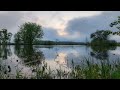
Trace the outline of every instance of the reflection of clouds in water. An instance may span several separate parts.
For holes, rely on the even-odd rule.
[[[63,53],[59,53],[56,59],[55,58],[55,62],[57,62],[59,64],[67,64],[66,59],[65,59],[67,56],[67,54]]]
[[[20,71],[19,70],[23,73],[24,73],[24,76],[26,73],[27,76],[32,74],[30,67],[26,67],[22,62],[22,60],[13,54],[12,57],[14,58],[9,57],[8,59],[3,61],[2,64],[2,65],[9,66],[10,66],[11,70],[10,74],[16,74],[16,70]],[[17,61],[18,59],[18,63]]]
[[[63,66],[68,67],[72,66],[71,65],[72,60],[73,60],[75,64],[80,64],[80,63],[82,59],[82,58],[80,57],[85,56],[87,55],[89,51],[86,52],[86,46],[56,46],[51,49],[45,48],[40,48],[40,49],[44,54],[46,61],[49,62],[48,65],[49,63],[53,62],[52,65],[50,64],[52,68],[53,67],[56,67],[56,63]]]
[[[60,70],[70,71],[70,68],[67,67],[56,63],[57,62],[50,60],[52,61],[49,60],[44,61],[48,64],[48,68],[49,66],[51,70],[62,69]]]
[[[45,47],[40,48],[38,47],[36,48],[39,53],[39,49],[42,53],[43,52],[45,58],[45,62],[47,62],[47,65],[51,67],[49,68],[53,69],[51,70],[60,69],[60,66],[62,70],[70,71],[69,70],[71,69],[68,67],[71,67],[72,59],[75,65],[81,64],[81,62],[85,56],[86,57],[90,55],[87,54],[91,51],[91,48],[87,48],[86,46],[52,46],[54,47],[50,49],[48,48],[43,48]],[[22,69],[22,73],[24,73],[28,75],[31,75],[32,71],[31,72],[31,68],[30,66],[26,66],[22,60],[17,56],[16,55],[15,53],[14,55],[14,49],[11,45],[12,56],[8,57],[8,60],[3,60],[2,63],[9,65],[10,65],[10,66],[12,69],[12,74],[15,73],[15,66],[18,65],[18,68],[21,69]],[[110,55],[109,53],[109,58],[116,58],[116,54],[117,55],[120,55],[120,49],[119,47],[115,50],[111,50],[109,51]],[[100,61],[101,60],[96,60],[96,62]],[[17,59],[18,61],[18,62],[16,61]],[[114,53],[115,55],[113,55]]]
[[[110,53],[118,55],[120,55],[120,47],[116,47],[118,48],[115,50],[110,50]]]
[[[55,47],[51,49],[45,48],[40,48],[40,50],[44,53],[46,60],[54,60],[54,58],[55,58],[57,54],[62,53],[69,55],[67,54],[73,54],[77,56],[81,55],[82,56],[86,55],[88,52],[86,52],[86,47],[84,46],[73,46],[75,47],[70,46],[66,47],[68,46],[55,46]],[[57,51],[56,49],[57,47]]]
[[[19,57],[14,54],[14,47],[12,46],[10,46],[12,55],[11,56],[7,56],[9,57],[5,60],[2,60],[0,63],[3,67],[4,65],[8,71],[9,71],[8,66],[11,68],[11,72],[7,72],[7,73],[11,75],[15,75],[16,73],[16,69],[18,71],[22,70],[21,71],[23,74],[24,75],[28,76],[32,74],[31,69],[30,67],[25,66],[23,62]]]
[[[109,57],[110,61],[120,60],[120,47],[117,47],[116,50],[110,50],[109,53]]]

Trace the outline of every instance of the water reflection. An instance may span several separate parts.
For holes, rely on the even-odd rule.
[[[7,59],[9,55],[10,57],[12,55],[10,46],[4,45],[0,45],[0,58],[3,60]]]
[[[15,54],[23,61],[25,65],[31,66],[35,66],[41,64],[44,59],[45,61],[45,59],[44,55],[42,51],[38,50],[35,48],[34,49],[32,45],[26,45],[20,46],[22,45],[16,45],[15,48]]]
[[[44,61],[50,66],[52,70],[58,69],[60,68],[66,70],[70,70],[71,66],[71,63],[73,60],[75,65],[81,64],[81,62],[83,59],[83,57],[90,57],[90,56],[96,59],[100,59],[96,61],[98,61],[102,60],[106,61],[106,59],[111,59],[115,60],[120,54],[119,49],[120,51],[120,48],[118,47],[116,48],[115,46],[109,47],[100,47],[96,46],[92,47],[80,46],[63,46],[65,45],[57,46],[42,46],[38,45],[34,46],[26,45],[8,46],[5,46],[1,45],[0,48],[0,70],[2,70],[4,74],[12,73],[13,75],[15,72],[16,68],[20,68],[18,69],[23,70],[23,73],[27,73],[31,74],[33,70],[33,67],[36,67],[42,65],[43,61]]]
[[[109,46],[105,47],[101,46],[91,46],[92,51],[90,53],[91,56],[96,58],[97,59],[104,60],[108,60],[109,58],[109,53],[108,55],[109,50],[116,50],[116,46]]]

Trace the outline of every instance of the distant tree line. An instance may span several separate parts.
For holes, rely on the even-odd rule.
[[[58,41],[60,42],[46,40],[44,41],[38,41],[40,40],[34,42],[34,44],[38,45],[36,44],[41,45],[85,45],[87,43],[79,42],[73,42],[65,41],[67,42],[63,41]]]

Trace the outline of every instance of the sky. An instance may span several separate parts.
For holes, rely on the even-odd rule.
[[[97,30],[107,30],[109,29],[113,31],[117,31],[115,30],[117,29],[109,27],[109,24],[114,21],[118,19],[116,18],[120,15],[120,11],[0,11],[0,29],[5,28],[9,31],[7,32],[12,32],[13,34],[13,35],[19,31],[19,26],[26,22],[33,22],[38,24],[41,25],[44,32],[43,40],[56,40],[56,39],[60,41],[72,41],[85,42],[87,37],[88,41],[90,37],[90,34],[96,31]],[[111,36],[110,39],[117,40],[119,43],[120,41],[120,36]],[[12,38],[13,40],[13,37]]]

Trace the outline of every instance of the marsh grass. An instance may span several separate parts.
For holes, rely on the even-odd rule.
[[[98,62],[97,62],[92,58],[83,58],[83,60],[80,65],[75,65],[75,64],[72,60],[72,63],[71,61],[72,67],[70,71],[66,71],[61,69],[51,70],[51,68],[45,63],[41,66],[36,68],[34,71],[35,71],[35,74],[30,76],[31,77],[23,76],[24,75],[20,72],[22,71],[16,71],[16,74],[15,79],[120,79],[120,59],[110,62],[109,60],[98,60]],[[12,77],[8,77],[8,76],[1,72],[0,73],[0,79],[12,79]]]
[[[102,60],[98,62],[100,63],[94,61],[92,58],[84,58],[84,62],[83,60],[80,65],[75,65],[73,61],[71,62],[72,66],[71,71],[68,72],[64,70],[60,69],[56,69],[56,71],[52,71],[49,67],[49,69],[47,69],[47,66],[42,66],[41,69],[37,69],[39,70],[35,73],[37,73],[35,77],[38,77],[35,79],[120,79],[120,61],[119,59],[115,61],[111,62],[108,60],[104,61],[106,60]],[[54,73],[55,72],[57,73]]]

